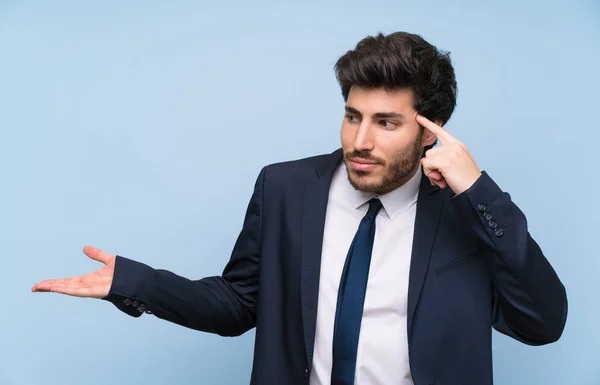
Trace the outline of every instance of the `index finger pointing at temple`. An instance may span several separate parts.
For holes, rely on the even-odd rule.
[[[450,133],[440,126],[432,122],[425,117],[421,115],[417,115],[416,120],[420,124],[432,132],[433,132],[443,145],[454,143],[456,140]]]

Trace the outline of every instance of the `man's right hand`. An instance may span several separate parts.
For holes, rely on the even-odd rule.
[[[69,278],[44,280],[36,284],[31,288],[32,292],[54,292],[79,297],[88,297],[101,299],[108,295],[113,279],[116,256],[109,254],[90,246],[85,246],[83,251],[88,257],[105,265],[96,271],[80,276]]]

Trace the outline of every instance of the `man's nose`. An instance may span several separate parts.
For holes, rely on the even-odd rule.
[[[355,150],[360,151],[369,151],[373,150],[374,144],[374,131],[371,125],[367,122],[363,122],[359,127],[356,132],[354,143]]]

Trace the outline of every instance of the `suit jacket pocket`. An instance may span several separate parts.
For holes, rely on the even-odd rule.
[[[474,258],[479,256],[482,252],[484,250],[480,248],[463,256],[453,260],[435,269],[436,274],[439,275],[446,271],[469,262],[473,260]]]

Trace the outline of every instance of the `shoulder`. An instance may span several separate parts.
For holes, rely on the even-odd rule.
[[[290,160],[272,163],[264,167],[262,171],[266,179],[271,181],[304,180],[315,178],[320,170],[330,170],[334,168],[341,158],[341,151],[339,149],[331,153],[321,154]]]

